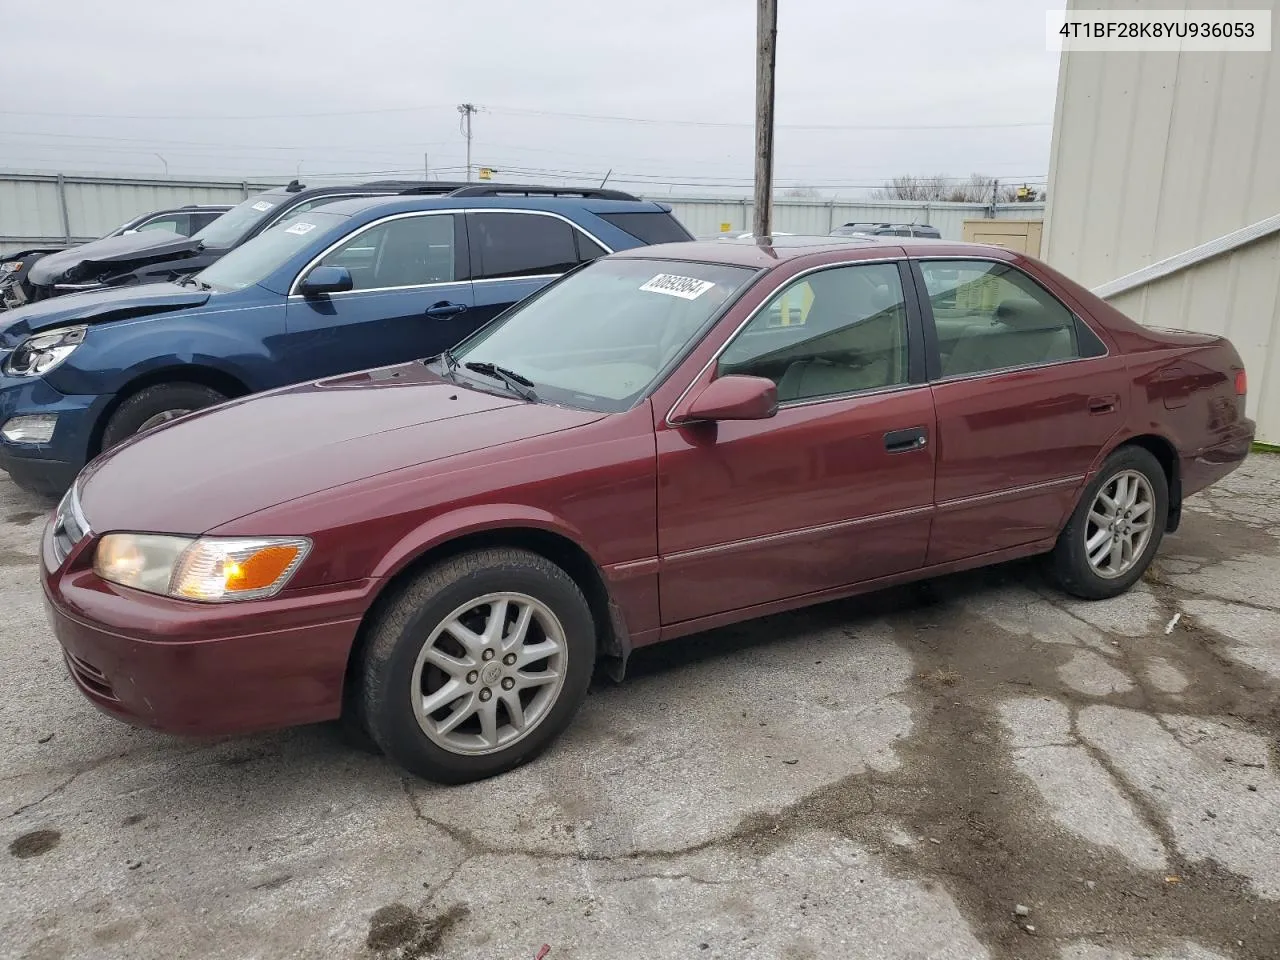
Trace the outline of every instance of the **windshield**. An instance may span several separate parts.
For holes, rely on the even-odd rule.
[[[347,217],[330,213],[311,212],[285,221],[268,229],[258,236],[234,249],[197,275],[196,279],[222,292],[237,290],[261,282],[319,236],[324,235]]]
[[[193,239],[199,240],[207,247],[229,247],[234,245],[258,223],[268,215],[277,210],[284,200],[285,194],[269,192],[249,198],[220,216],[194,235]]]
[[[740,267],[692,262],[605,258],[589,265],[508,312],[503,319],[482,329],[453,352],[461,364],[490,363],[527,379],[540,399],[603,412],[619,412],[632,406],[684,352],[684,348],[701,334],[723,304],[751,281],[755,271]]]

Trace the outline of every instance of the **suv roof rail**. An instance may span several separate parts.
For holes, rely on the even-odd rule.
[[[451,192],[450,196],[461,197],[505,196],[547,196],[632,201],[638,201],[640,198],[632,194],[613,189],[590,187],[562,187],[539,185],[507,184],[468,184]]]
[[[466,186],[465,182],[455,181],[440,181],[436,182],[410,181],[401,182],[388,181],[379,183],[369,184],[367,186],[375,186],[398,187],[397,193],[404,195],[450,195],[460,188]]]

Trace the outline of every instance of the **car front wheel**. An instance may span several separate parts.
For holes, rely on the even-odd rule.
[[[104,431],[102,449],[107,450],[135,434],[144,432],[183,415],[223,402],[228,398],[218,391],[201,384],[179,382],[158,384],[143,389],[124,400],[111,416]]]
[[[1168,483],[1162,466],[1148,450],[1133,446],[1121,448],[1108,457],[1098,475],[1086,489],[1051,554],[1052,571],[1065,591],[1086,599],[1105,599],[1127,591],[1143,574],[1153,558],[1163,536],[1168,518]]]
[[[592,614],[578,585],[559,567],[540,555],[517,549],[486,549],[459,555],[424,572],[402,590],[375,620],[362,656],[358,705],[365,728],[382,751],[419,777],[444,783],[460,783],[496,775],[537,756],[567,727],[586,695],[595,660],[596,640]]]

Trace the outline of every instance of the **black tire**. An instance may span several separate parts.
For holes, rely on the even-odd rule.
[[[383,753],[417,776],[440,783],[455,784],[482,779],[505,772],[537,756],[568,726],[585,698],[596,658],[595,625],[587,602],[576,582],[562,569],[537,553],[511,548],[489,548],[461,554],[427,570],[404,587],[379,614],[372,626],[356,672],[360,688],[356,699],[362,724]],[[446,617],[468,601],[496,592],[521,592],[544,604],[562,625],[567,649],[565,675],[561,690],[541,721],[511,746],[486,755],[451,752],[428,737],[419,723],[412,703],[414,667],[427,639]]]
[[[102,451],[107,450],[134,435],[148,420],[171,411],[183,411],[190,412],[206,408],[223,402],[229,398],[218,391],[200,384],[185,382],[159,384],[145,388],[122,402],[109,419],[103,434]]]
[[[1088,484],[1049,557],[1051,575],[1065,592],[1084,599],[1094,600],[1110,598],[1125,592],[1142,577],[1158,549],[1167,525],[1169,497],[1167,477],[1159,461],[1146,449],[1135,446],[1123,446],[1109,456],[1092,482]],[[1130,569],[1122,575],[1112,578],[1100,576],[1089,563],[1085,545],[1089,513],[1100,491],[1124,471],[1134,471],[1142,474],[1150,485],[1154,500],[1151,534],[1145,546]]]

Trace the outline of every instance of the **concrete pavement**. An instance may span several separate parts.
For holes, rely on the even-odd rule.
[[[380,758],[350,750],[328,726],[218,742],[190,742],[129,728],[96,713],[73,689],[40,608],[35,548],[48,506],[0,478],[0,920],[0,956],[30,958],[532,958],[544,942],[550,959],[623,957],[1130,960],[1280,957],[1280,595],[1280,458],[1257,456],[1219,488],[1188,503],[1182,531],[1167,539],[1149,577],[1128,596],[1099,604],[1072,601],[1046,585],[1033,564],[1016,564],[700,635],[640,654],[623,686],[598,685],[568,736],[539,761],[499,779],[450,790],[411,780]]]

